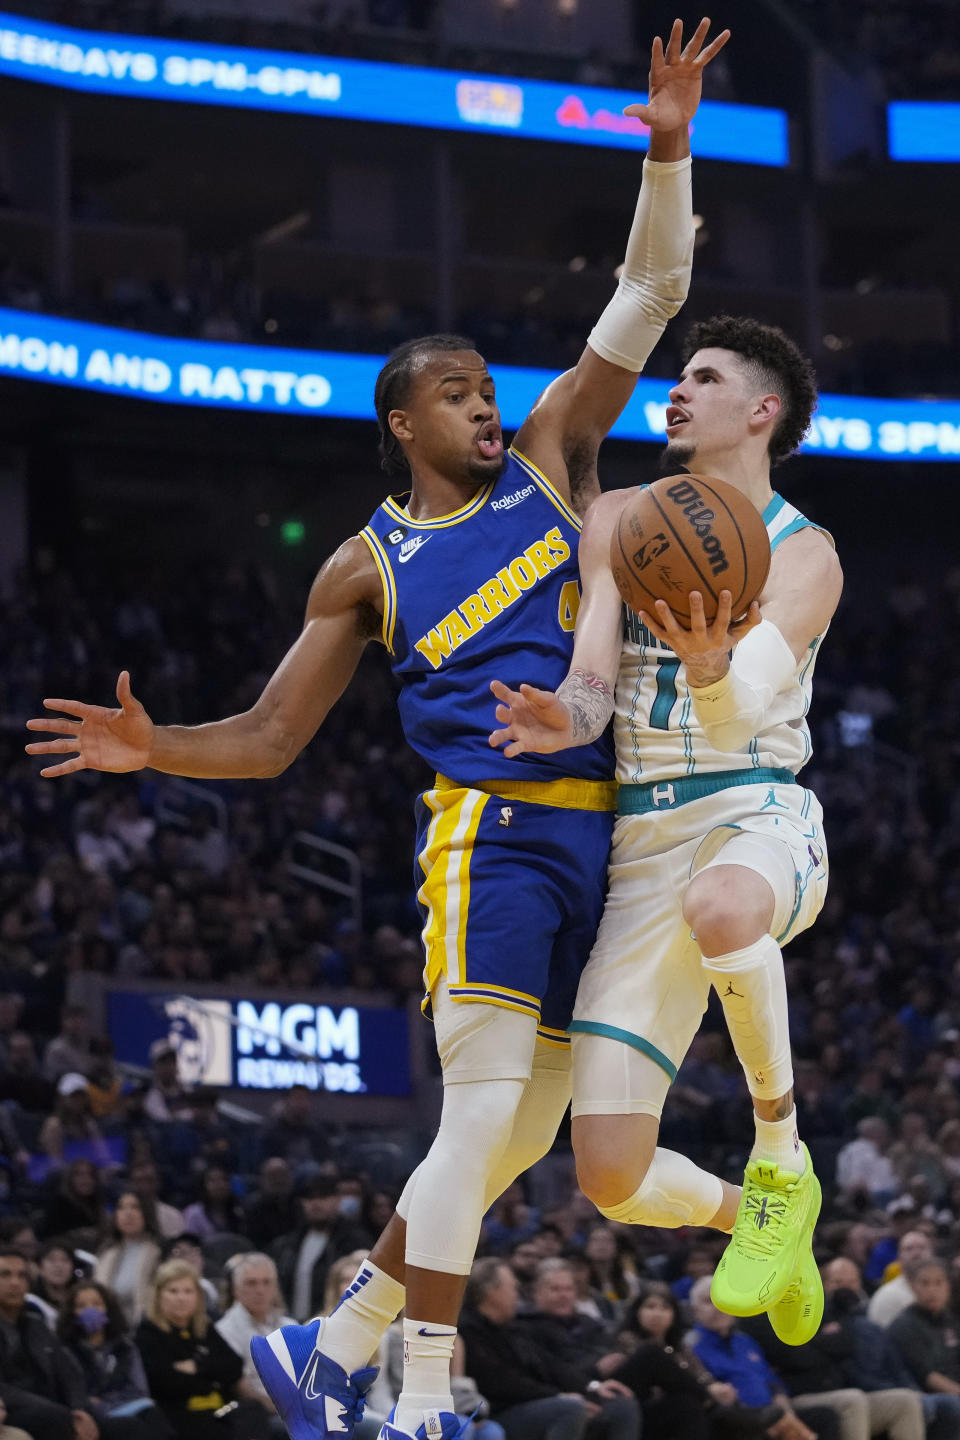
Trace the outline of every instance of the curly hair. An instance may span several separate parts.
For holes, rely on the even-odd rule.
[[[777,465],[796,451],[808,430],[818,401],[816,377],[812,364],[781,328],[765,324],[752,318],[719,315],[693,325],[686,338],[681,353],[681,362],[684,367],[696,351],[707,348],[717,348],[731,351],[739,356],[752,382],[777,394],[781,401],[781,410],[770,437],[768,449],[771,465]]]
[[[457,334],[441,333],[412,339],[398,346],[390,355],[377,376],[374,395],[376,416],[379,430],[379,450],[381,466],[391,481],[409,478],[409,466],[401,444],[390,428],[388,418],[390,411],[406,404],[414,380],[424,360],[437,353],[475,350],[473,340]]]

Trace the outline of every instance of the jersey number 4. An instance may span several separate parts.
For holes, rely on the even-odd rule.
[[[574,631],[581,600],[579,585],[577,581],[566,581],[561,588],[558,607],[558,622],[562,630],[569,632]]]

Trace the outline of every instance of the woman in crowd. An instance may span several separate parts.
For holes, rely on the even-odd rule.
[[[128,1190],[120,1193],[108,1235],[98,1250],[94,1278],[115,1292],[126,1322],[132,1328],[136,1326],[144,1313],[150,1293],[151,1282],[160,1259],[160,1241],[151,1203]]]
[[[38,1262],[38,1274],[30,1293],[30,1300],[43,1314],[50,1328],[55,1328],[57,1319],[67,1299],[76,1276],[76,1265],[73,1251],[65,1240],[50,1240],[41,1247]]]
[[[83,1280],[73,1287],[62,1310],[58,1331],[61,1340],[83,1370],[89,1398],[90,1411],[97,1423],[101,1440],[172,1440],[173,1432],[163,1415],[151,1399],[140,1354],[129,1335],[115,1296],[104,1286],[95,1281]]]
[[[93,1117],[86,1077],[76,1072],[69,1072],[61,1077],[57,1085],[57,1099],[54,1113],[48,1117],[41,1128],[38,1140],[39,1149],[48,1157],[52,1165],[58,1167],[75,1158],[88,1158],[99,1166],[110,1166],[111,1159],[99,1127]]]
[[[656,1282],[643,1282],[633,1303],[627,1329],[621,1337],[622,1347],[633,1351],[611,1377],[630,1387],[642,1403],[644,1440],[709,1440],[712,1431],[711,1412],[717,1405],[733,1405],[738,1398],[732,1386],[715,1381],[682,1342],[684,1327],[677,1302],[668,1285]]]
[[[625,1263],[624,1252],[612,1227],[606,1224],[597,1224],[589,1233],[584,1252],[590,1266],[590,1290],[597,1298],[609,1302],[623,1316],[627,1303],[637,1295],[640,1283],[631,1262]]]
[[[38,1229],[42,1239],[57,1236],[76,1238],[77,1242],[87,1239],[94,1245],[96,1236],[102,1232],[106,1223],[106,1215],[98,1169],[90,1159],[79,1158],[69,1163],[58,1173],[56,1187],[46,1203]]]
[[[220,1164],[209,1164],[203,1173],[200,1184],[200,1198],[185,1209],[183,1217],[184,1228],[204,1241],[226,1234],[245,1234],[246,1221],[242,1208],[234,1195],[231,1172]]]
[[[205,1300],[195,1269],[183,1260],[171,1260],[162,1265],[156,1275],[147,1315],[135,1335],[147,1376],[150,1392],[164,1413],[178,1440],[262,1440],[263,1407],[235,1399],[243,1371],[243,1361],[208,1322]]]
[[[952,1309],[949,1273],[946,1266],[937,1259],[928,1259],[908,1268],[907,1276],[916,1299],[890,1325],[887,1333],[904,1360],[918,1386],[926,1392],[960,1395],[960,1319]]]

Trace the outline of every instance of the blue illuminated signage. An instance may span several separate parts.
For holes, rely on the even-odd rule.
[[[261,1090],[288,1090],[293,1084],[333,1093],[404,1096],[411,1092],[408,1015],[404,1009],[331,1005],[310,1002],[216,996],[199,998],[147,992],[114,990],[108,994],[108,1026],[118,1062],[148,1066],[151,1043],[166,1039],[177,1052],[179,1076],[184,1083]]]
[[[266,109],[444,129],[507,133],[528,138],[646,149],[649,131],[640,121],[622,116],[622,109],[639,98],[635,92],[447,71],[436,69],[87,31],[32,21],[0,11],[0,74],[90,92]],[[781,167],[789,162],[787,118],[781,110],[704,101],[692,129],[697,156]]]
[[[163,402],[289,414],[372,420],[374,382],[385,357],[166,338],[0,307],[0,374]],[[956,461],[960,456],[960,401],[883,399],[823,394],[804,452],[876,459],[918,458]],[[656,442],[664,440],[667,381],[640,377],[634,396],[611,432],[615,438]],[[522,423],[540,392],[555,376],[550,370],[494,365],[504,426],[512,430]]]
[[[888,134],[890,155],[893,160],[923,162],[960,162],[960,102],[891,102],[888,106]]]

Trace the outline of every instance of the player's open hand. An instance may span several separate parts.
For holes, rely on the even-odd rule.
[[[675,20],[665,49],[659,35],[653,41],[647,103],[627,106],[623,113],[640,119],[653,130],[666,131],[676,130],[689,124],[700,104],[703,69],[724,46],[730,37],[730,30],[724,30],[703,49],[710,25],[710,18],[703,18],[687,45],[683,46],[683,25],[680,19]]]
[[[714,683],[723,677],[729,668],[730,654],[740,640],[761,622],[762,616],[758,602],[754,601],[743,618],[734,623],[731,619],[732,596],[729,590],[722,590],[719,595],[717,612],[712,622],[706,622],[702,596],[698,590],[689,592],[690,628],[682,627],[666,602],[660,599],[655,602],[655,614],[643,611],[638,612],[641,620],[659,639],[671,647],[685,666],[688,683],[695,687],[701,687]]]
[[[74,700],[47,698],[42,702],[47,710],[63,713],[28,720],[28,730],[68,737],[62,739],[34,742],[24,747],[29,754],[72,754],[72,758],[41,769],[41,776],[53,778],[88,769],[118,773],[135,771],[148,765],[155,727],[143,706],[131,693],[129,672],[123,670],[118,679],[116,694],[120,709],[111,709]]]
[[[556,694],[523,684],[515,691],[499,681],[493,681],[489,687],[500,702],[496,707],[496,718],[503,727],[490,733],[489,742],[494,749],[504,746],[504,754],[511,758],[527,752],[550,753],[567,748],[572,744],[570,712]]]

